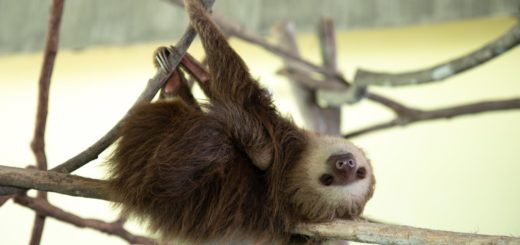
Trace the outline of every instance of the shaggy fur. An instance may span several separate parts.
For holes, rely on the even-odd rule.
[[[251,77],[245,64],[230,46],[211,20],[198,0],[187,0],[186,5],[192,24],[200,35],[207,55],[211,81],[205,89],[211,103],[202,110],[190,96],[181,94],[173,100],[142,104],[132,111],[120,131],[121,138],[110,162],[108,190],[115,201],[120,204],[123,212],[148,222],[151,230],[159,233],[163,239],[182,239],[195,243],[245,240],[270,244],[282,244],[306,242],[315,242],[290,233],[296,223],[324,221],[334,218],[352,218],[359,215],[373,191],[374,180],[370,164],[361,152],[347,141],[340,139],[335,140],[299,129],[291,122],[281,117],[275,109],[268,93]],[[367,178],[360,181],[354,192],[334,186],[325,187],[319,184],[319,175],[328,171],[325,162],[330,155],[344,152],[352,152],[369,173]],[[336,144],[326,150],[320,149],[330,143]]]

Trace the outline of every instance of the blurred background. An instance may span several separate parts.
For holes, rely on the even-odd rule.
[[[372,160],[377,180],[375,195],[365,208],[365,216],[386,222],[435,229],[475,233],[520,236],[520,111],[511,110],[473,115],[452,119],[422,122],[369,134],[351,139],[366,151]],[[332,18],[336,24],[338,57],[338,70],[350,79],[359,67],[378,71],[401,72],[423,68],[466,54],[501,35],[516,23],[520,0],[465,0],[461,1],[359,0],[298,1],[252,0],[244,1],[216,0],[215,11],[234,19],[270,39],[272,26],[282,20],[293,20],[298,31],[298,42],[302,56],[316,64],[322,64],[316,30],[319,18],[323,16]],[[167,1],[124,1],[79,0],[66,2],[62,23],[60,45],[52,80],[46,139],[47,158],[51,169],[89,146],[110,129],[124,114],[155,72],[152,63],[152,53],[159,45],[172,45],[185,29],[187,19],[182,10]],[[41,67],[50,1],[25,0],[21,1],[0,0],[0,165],[25,167],[35,162],[29,146],[33,133],[38,79]],[[520,97],[520,50],[516,48],[481,66],[444,81],[417,86],[386,88],[374,87],[369,89],[416,108],[432,109],[472,102]],[[254,76],[272,91],[279,110],[303,127],[308,127],[300,115],[288,80],[274,73],[284,65],[281,59],[254,45],[232,38],[231,44],[245,60]],[[41,244],[125,244],[124,240],[92,230],[79,228],[48,218]],[[10,201],[0,208],[0,235],[2,244],[25,244],[29,241],[34,212]],[[111,221],[117,219],[117,213],[108,202],[50,193],[49,200],[55,205],[81,216]],[[392,112],[364,99],[359,103],[342,107],[342,133],[393,118]],[[109,149],[97,160],[78,170],[74,174],[104,179]],[[197,40],[189,50],[197,58],[204,57],[200,44]],[[138,223],[130,222],[126,226],[140,235],[147,233]]]

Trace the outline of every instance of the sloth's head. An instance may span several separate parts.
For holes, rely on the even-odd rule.
[[[366,203],[373,194],[375,182],[372,166],[363,151],[347,140],[308,132],[308,145],[300,164],[296,164],[294,169],[289,177],[287,189],[293,206],[300,216],[309,221],[323,221],[338,218],[355,218],[361,214]]]

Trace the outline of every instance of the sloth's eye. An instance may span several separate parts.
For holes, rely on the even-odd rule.
[[[323,185],[328,186],[332,184],[334,180],[334,177],[331,175],[327,174],[323,174],[320,178],[320,181]]]
[[[364,167],[360,167],[356,172],[356,176],[358,179],[362,179],[366,177],[366,169]]]

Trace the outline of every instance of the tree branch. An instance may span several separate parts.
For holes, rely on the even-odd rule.
[[[416,122],[446,118],[449,119],[460,116],[479,113],[504,110],[520,109],[520,98],[516,98],[512,99],[480,102],[456,106],[433,110],[419,110],[403,106],[396,106],[394,110],[398,114],[398,118],[386,122],[374,125],[354,131],[343,136],[346,138],[350,138],[377,131],[397,126],[405,126]]]
[[[3,186],[14,187],[20,189],[34,189],[42,191],[49,191],[74,196],[75,196],[108,200],[108,195],[104,192],[103,185],[103,181],[62,173],[51,171],[45,171],[34,169],[27,169],[4,166],[0,166],[0,185]],[[0,193],[0,195],[5,195],[5,193]]]
[[[143,236],[134,235],[124,228],[124,223],[119,219],[110,223],[95,219],[91,219],[83,218],[72,213],[63,210],[51,204],[46,200],[36,198],[32,198],[24,195],[19,195],[14,198],[16,203],[36,211],[39,215],[51,217],[56,219],[73,225],[80,228],[90,228],[112,235],[122,238],[131,244],[147,244],[151,245],[156,243],[154,240]]]
[[[495,236],[453,232],[425,229],[406,226],[382,224],[365,222],[342,220],[336,220],[332,222],[319,224],[299,224],[295,230],[295,233],[316,237],[347,240],[366,243],[411,245],[420,244],[440,245],[449,244],[520,244],[520,238],[503,236]]]
[[[419,84],[443,80],[485,63],[495,58],[517,46],[520,42],[520,23],[517,23],[500,37],[478,49],[470,53],[460,57],[428,68],[410,72],[400,73],[383,73],[370,71],[361,69],[357,71],[360,75],[360,79],[354,81],[354,83],[360,86],[376,85],[383,86],[395,86]]]
[[[356,221],[336,220],[330,223],[318,224],[299,224],[293,232],[300,234],[316,237],[385,244],[465,244],[475,242],[471,244],[520,244],[520,238],[500,236],[492,236],[451,232],[432,230],[396,225],[371,223],[364,221]],[[45,172],[40,170],[15,168],[0,165],[0,184],[48,191],[77,196],[79,192],[81,196],[106,200],[107,195],[99,186],[103,185],[105,181],[89,179],[77,176],[60,173]],[[102,231],[111,230],[105,227],[118,222],[110,223],[99,221],[89,223],[99,223],[100,228],[74,217],[74,215],[60,210],[48,211],[49,205],[47,201],[19,196],[17,202],[30,202],[29,206],[41,213],[81,227],[91,227]],[[118,235],[114,230],[108,233]],[[67,217],[72,215],[73,218]]]

